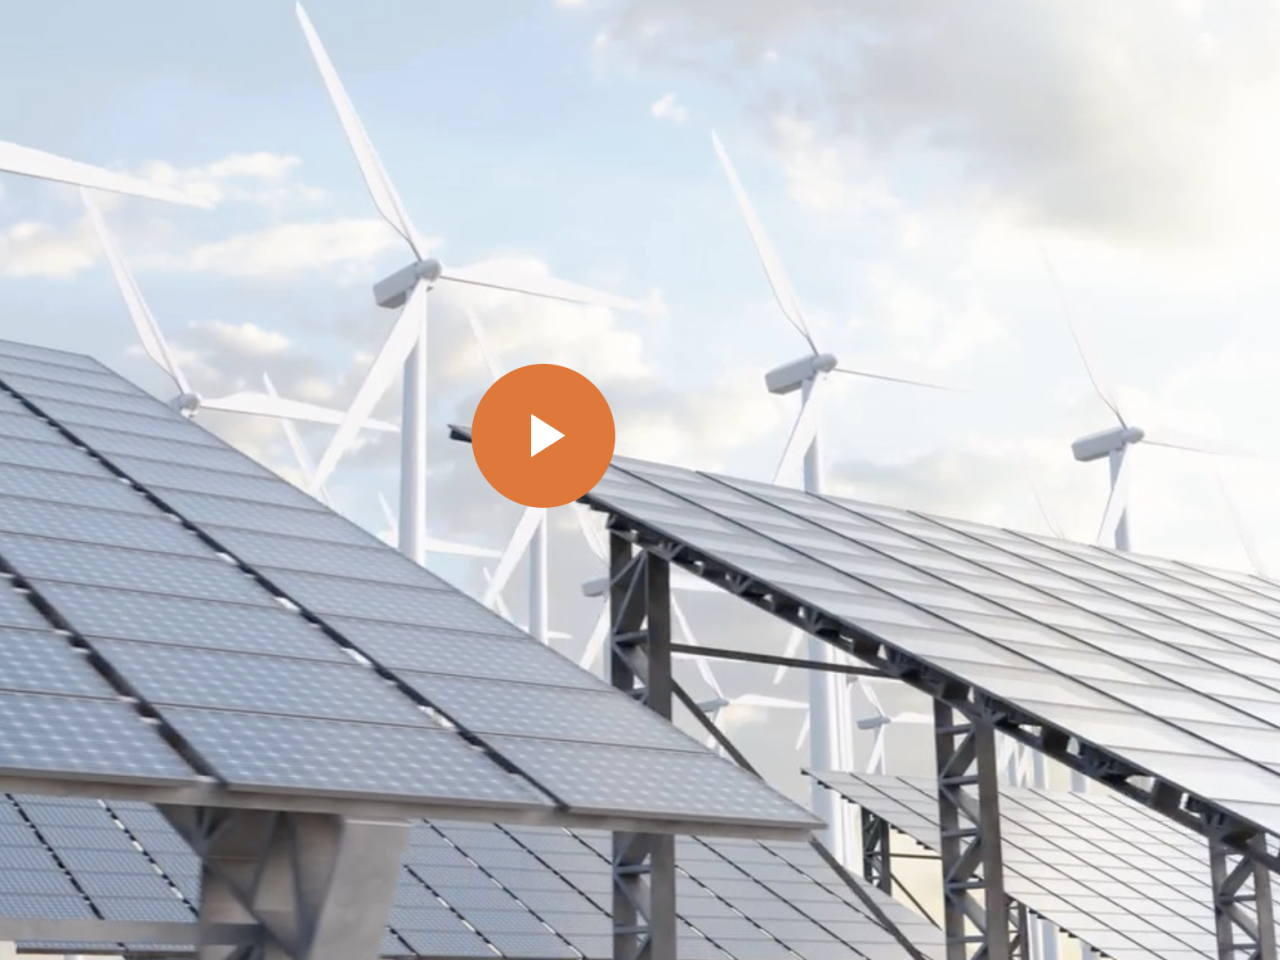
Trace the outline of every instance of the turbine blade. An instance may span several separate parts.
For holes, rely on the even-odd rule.
[[[513,623],[515,622],[508,607],[503,599],[499,588],[494,594],[491,604],[488,604],[505,619]],[[492,588],[494,581],[493,573],[486,566],[483,571],[486,579],[487,589]]]
[[[682,607],[673,594],[670,598],[671,609],[682,635],[691,646],[696,646],[700,645],[688,623]],[[723,698],[724,694],[706,658],[700,657],[695,660],[696,667],[701,677],[714,692],[717,698]]]
[[[963,393],[968,392],[961,388],[907,377],[889,375],[842,367],[836,367],[833,372],[863,378],[955,393]]]
[[[784,658],[795,658],[806,635],[804,631],[798,628],[793,628],[788,638],[783,654]],[[775,685],[781,682],[789,667],[780,665],[776,670],[772,681]]]
[[[1079,326],[1075,321],[1065,289],[1043,243],[1040,243],[1040,252],[1058,299],[1062,315],[1074,342],[1087,375],[1093,388],[1101,400],[1112,412],[1122,428],[1128,426],[1113,391],[1109,385],[1104,384],[1096,372]]]
[[[805,321],[800,305],[779,258],[775,252],[729,157],[717,134],[713,131],[711,135],[714,148],[733,193],[740,212],[744,219],[769,284],[781,311],[786,318],[804,338],[815,355],[819,353]]]
[[[490,349],[479,319],[474,310],[468,306],[464,311],[466,318],[483,358],[493,380],[496,381],[502,377],[505,372]]]
[[[311,52],[375,205],[383,217],[409,245],[418,261],[425,257],[425,248],[415,231],[371,141],[306,11],[299,1],[294,9]]]
[[[427,288],[419,282],[414,288],[393,327],[323,454],[316,471],[316,484],[324,483],[400,370],[416,344],[422,324],[422,315],[426,309]]]
[[[314,464],[292,420],[285,417],[279,421],[307,489],[314,489]],[[278,398],[278,393],[269,375],[264,371],[263,382],[267,395],[273,398]],[[322,503],[329,504],[327,492],[321,487],[314,493]]]
[[[502,271],[481,265],[465,268],[445,267],[440,279],[456,283],[587,306],[598,306],[621,311],[636,312],[645,312],[645,308],[635,301],[612,294],[599,291],[567,281],[546,277],[533,278],[527,276],[511,277],[502,275]]]
[[[426,552],[433,554],[439,554],[463,556],[478,558],[497,559],[501,557],[501,552],[490,548],[478,547],[431,538],[426,538]]]
[[[119,251],[98,206],[88,191],[82,188],[80,193],[89,220],[97,236],[118,287],[123,297],[141,343],[146,353],[173,381],[181,394],[191,393],[190,387],[173,356],[130,271]]]
[[[396,517],[390,505],[381,491],[379,490],[378,497],[385,520],[390,528],[394,530],[398,525]]]
[[[201,408],[205,409],[276,418],[285,421],[297,421],[333,425],[342,424],[344,413],[338,410],[300,401],[291,400],[274,395],[252,391],[241,391],[227,396],[201,401]],[[398,426],[383,421],[368,419],[361,424],[364,428],[386,432],[398,432]]]
[[[868,773],[883,773],[885,769],[885,728],[882,726],[877,728],[874,737],[872,750],[868,760],[866,769]]]
[[[141,179],[121,174],[31,148],[0,140],[0,171],[33,178],[90,188],[123,195],[207,209],[211,204],[193,199],[180,191]]]
[[[1118,526],[1127,508],[1130,477],[1131,450],[1126,449],[1122,455],[1119,471],[1108,498],[1100,528],[1095,542],[1101,546],[1112,546]]]
[[[1066,539],[1061,527],[1056,524],[1048,511],[1037,486],[1032,482],[1030,482],[1031,490],[1042,518],[1052,534],[1059,539]]]
[[[795,749],[799,750],[803,745],[809,734],[811,713],[806,711],[801,729],[800,730],[795,745]]]
[[[773,483],[778,484],[795,475],[816,435],[818,424],[818,408],[815,397],[819,391],[821,380],[815,380],[808,396],[803,402],[774,476]]]
[[[492,605],[498,597],[514,570],[516,565],[531,541],[545,513],[544,508],[525,508],[502,555],[484,596],[483,603],[487,606]]]
[[[582,534],[591,552],[599,559],[607,563],[608,559],[607,550],[597,531],[590,521],[590,508],[579,502],[575,502],[572,506],[575,519]]]
[[[1144,443],[1160,447],[1217,456],[1245,459],[1271,459],[1266,454],[1256,451],[1227,444],[1186,431],[1161,427],[1154,431],[1144,431]]]
[[[579,660],[579,667],[590,671],[594,669],[596,660],[603,649],[608,633],[610,625],[609,614],[609,605],[604,603],[590,634],[584,651]]]
[[[1237,504],[1221,474],[1215,470],[1215,475],[1232,520],[1233,525],[1249,560],[1251,566],[1256,574],[1264,579],[1270,579],[1255,540],[1244,521]]]
[[[795,709],[807,709],[807,704],[803,702],[765,695],[753,694],[748,693],[735,698],[730,702],[748,706],[756,706],[766,708]]]

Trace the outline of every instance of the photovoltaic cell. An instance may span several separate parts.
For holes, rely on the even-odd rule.
[[[252,606],[130,592],[74,584],[42,583],[41,593],[83,636],[180,645],[347,663],[350,657],[318,628],[282,607]],[[0,620],[4,619],[5,599],[0,594]]]
[[[152,413],[146,414],[126,412],[42,397],[39,405],[43,413],[78,435],[83,427],[98,427],[127,434],[133,434],[221,448],[223,444],[215,435],[203,429],[192,430],[190,421],[173,410],[160,406]]]
[[[165,784],[191,781],[193,772],[130,706],[116,701],[0,692],[0,775],[42,775],[55,778]]]
[[[95,371],[107,369],[102,363],[88,356],[25,343],[0,340],[0,356],[12,358],[25,358],[65,367]]]
[[[1002,832],[1007,889],[1010,896],[1117,960],[1151,960],[1156,957],[1217,958],[1217,950],[1205,840],[1120,796],[1015,789],[1002,792]],[[932,781],[867,775],[833,774],[822,778],[850,800],[870,810],[930,849],[938,850],[936,804]]]
[[[1259,619],[1267,599],[1280,600],[1280,587],[1242,576],[1241,582],[1194,568],[826,497],[619,459],[589,498],[596,506],[627,515],[642,526],[686,543],[717,562],[746,573],[876,639],[1062,730],[1143,771],[1148,771],[1235,815],[1280,834],[1280,710],[1274,706],[1274,682],[1280,682],[1280,649],[1267,646],[1274,632]]]
[[[165,742],[177,743],[191,764],[235,790],[290,791],[316,796],[480,805],[500,810],[551,803],[533,783],[553,782],[572,806],[605,814],[803,829],[814,822],[808,813],[585,674],[571,677],[567,660],[526,640],[495,614],[394,553],[311,498],[109,372],[51,362],[50,370],[23,362],[2,382],[60,425],[43,442],[15,439],[0,446],[0,491],[5,479],[32,503],[0,506],[0,556],[40,598],[50,618],[95,652],[88,664],[113,679],[101,699],[72,694],[96,680],[70,650],[61,673],[31,660],[64,648],[35,642],[9,682],[23,691],[0,691],[0,712],[19,719],[0,731],[3,756],[14,768],[74,777],[187,779],[192,773]],[[439,654],[395,684],[374,647],[406,661],[404,628],[417,631],[429,652],[432,633],[441,633]],[[476,746],[417,706],[418,696],[485,731]],[[77,482],[76,499],[36,495],[46,475]],[[649,783],[647,795],[592,783],[624,776]],[[598,716],[592,725],[550,715],[589,708]],[[33,627],[6,602],[3,617]],[[146,418],[165,424],[163,435],[143,429]],[[475,631],[472,649],[463,651],[461,631]],[[142,699],[145,712],[120,700],[124,694]],[[519,755],[500,760],[504,741]],[[188,527],[216,526],[197,537]],[[512,759],[524,776],[506,771]],[[341,652],[350,643],[362,657]]]
[[[0,574],[0,626],[16,627],[41,632],[49,631],[53,628],[28,600],[26,594],[15,587],[12,580]]]
[[[14,466],[3,463],[4,455],[0,450],[0,498],[19,497],[29,501],[40,501],[62,505],[78,505],[113,511],[147,514],[155,510],[140,494],[104,471],[100,471],[91,476],[80,476],[40,469]]]
[[[391,799],[422,799],[508,806],[546,805],[544,800],[524,781],[499,770],[488,758],[449,731],[437,728],[278,717],[170,707],[163,713],[226,780],[238,787],[345,796],[371,795]],[[242,748],[247,742],[256,745],[252,752]]]
[[[81,366],[69,366],[63,363],[52,362],[42,359],[17,357],[0,354],[0,378],[7,378],[13,375],[36,377],[61,383],[86,385],[109,392],[139,392],[115,374],[107,370]]]
[[[320,540],[261,533],[234,528],[206,525],[203,529],[227,549],[248,564],[262,568],[275,567],[296,572],[324,573],[342,569],[353,580],[416,586],[424,584],[424,569],[397,551],[389,550],[380,542],[370,537],[368,545],[339,544]]]
[[[8,533],[190,556],[209,557],[209,549],[191,533],[171,518],[156,514],[118,513],[100,509],[13,498],[0,498],[0,534]]]
[[[0,662],[5,666],[0,673],[0,689],[10,692],[58,694],[82,697],[111,698],[114,692],[100,674],[89,664],[86,656],[73,648],[68,637],[62,635],[0,628]]]

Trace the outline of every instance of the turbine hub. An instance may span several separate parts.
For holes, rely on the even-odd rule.
[[[1086,462],[1101,459],[1128,446],[1141,442],[1146,435],[1139,427],[1117,426],[1079,439],[1072,444],[1073,456],[1079,461]]]
[[[181,394],[170,401],[170,405],[181,414],[189,419],[194,417],[200,407],[201,403],[199,395],[193,392],[190,392]]]
[[[827,353],[809,355],[776,368],[766,373],[766,386],[770,392],[781,395],[800,389],[805,382],[812,380],[818,376],[832,371],[838,366],[838,360],[834,355]]]
[[[416,271],[420,279],[426,282],[430,285],[435,283],[443,275],[443,266],[440,261],[434,258],[428,258],[419,262],[416,266]]]

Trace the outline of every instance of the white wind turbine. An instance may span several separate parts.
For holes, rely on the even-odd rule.
[[[194,417],[200,409],[337,425],[344,415],[339,411],[305,402],[286,399],[269,392],[242,391],[218,398],[203,398],[192,390],[142,295],[138,285],[120,253],[96,203],[87,190],[81,188],[82,199],[90,222],[98,238],[145,352],[173,381],[179,392],[169,403],[186,417]],[[394,425],[371,421],[366,424],[371,429],[395,431]]]
[[[447,267],[428,255],[427,247],[412,224],[302,4],[296,4],[296,15],[377,210],[408,246],[413,262],[373,286],[376,303],[387,308],[403,308],[372,364],[349,409],[316,468],[316,482],[323,484],[355,437],[356,432],[394,381],[398,367],[403,366],[403,410],[401,424],[401,476],[398,548],[416,562],[423,563],[426,551],[426,486],[427,320],[428,292],[439,282],[517,293],[578,304],[592,304],[621,309],[636,309],[633,302],[555,279],[513,279],[496,275],[493,269]]]
[[[138,178],[132,177],[8,142],[0,141],[0,171],[33,178],[90,188],[107,192],[189,206],[205,207],[209,204],[194,200],[178,190]]]
[[[766,373],[766,385],[770,392],[781,395],[799,391],[802,403],[773,482],[788,482],[803,462],[803,490],[813,494],[821,493],[823,484],[818,427],[818,404],[819,386],[831,372],[925,387],[936,385],[899,377],[887,376],[841,366],[833,354],[820,351],[807,325],[797,297],[727,153],[714,131],[711,140],[746,225],[781,313],[807,343],[809,354]],[[847,702],[841,700],[838,680],[831,672],[814,670],[809,672],[810,734],[810,765],[814,770],[841,769],[853,763],[848,736]],[[812,811],[830,825],[824,838],[831,850],[844,851],[844,842],[839,824],[843,803],[815,779],[811,784]],[[834,662],[834,652],[822,640],[809,636],[809,658],[816,662]],[[805,634],[796,629],[788,643],[786,655],[793,656]],[[787,668],[781,666],[775,676],[775,683],[781,680]]]

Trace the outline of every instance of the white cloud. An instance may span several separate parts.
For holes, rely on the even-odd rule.
[[[781,155],[788,196],[803,207],[819,212],[839,212],[858,214],[868,207],[892,208],[898,205],[883,177],[870,172],[871,166],[862,150],[853,142],[823,139],[810,123],[788,114],[780,114],[774,118],[773,130]]]
[[[59,229],[49,224],[27,221],[16,224],[0,232],[0,275],[15,277],[41,277],[53,279],[70,279],[94,264],[99,254],[96,243],[89,233],[86,222],[82,221],[67,229]]]
[[[189,167],[177,167],[168,162],[157,160],[142,164],[137,173],[146,179],[183,191],[194,200],[211,205],[238,203],[277,207],[289,202],[316,203],[325,199],[324,191],[294,181],[293,177],[301,163],[299,157],[260,152],[245,154],[233,154],[204,165]]]
[[[182,253],[155,255],[146,260],[146,265],[178,271],[235,276],[288,279],[337,267],[337,273],[327,275],[341,283],[366,274],[370,264],[381,255],[401,245],[401,241],[383,220],[369,218],[325,221],[280,223],[258,230],[238,234],[223,240],[198,245]]]
[[[678,102],[675,93],[667,93],[651,105],[650,112],[653,117],[660,120],[665,120],[676,123],[685,123],[688,119],[688,110]]]
[[[941,0],[912,4],[868,3],[851,10],[846,0],[815,0],[798,8],[765,0],[622,0],[611,6],[604,30],[648,60],[688,68],[725,82],[761,79],[751,72],[770,49],[807,68],[810,82],[770,90],[768,117],[782,99],[834,130],[856,137],[883,159],[943,164],[956,186],[991,193],[1034,223],[1070,227],[1127,242],[1204,245],[1270,228],[1280,210],[1280,185],[1270,173],[1280,161],[1280,133],[1271,121],[1280,107],[1280,63],[1272,54],[1280,37],[1280,9],[1262,0],[1243,0],[1226,11],[1158,0],[1119,4],[1104,0],[998,0],[975,11]]]

